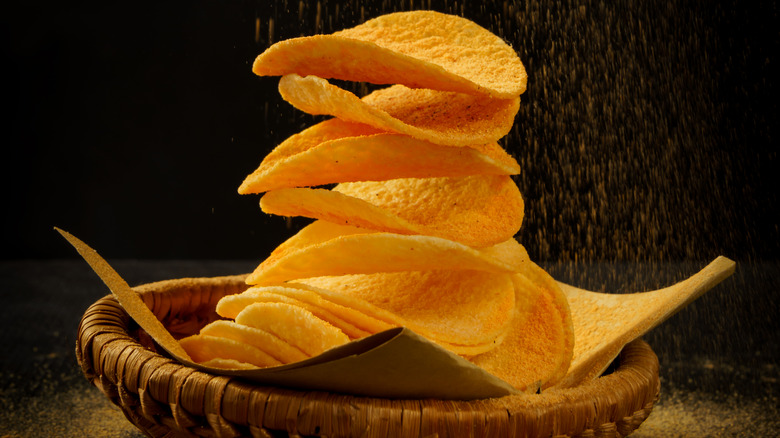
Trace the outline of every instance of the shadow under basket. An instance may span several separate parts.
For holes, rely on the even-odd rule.
[[[658,399],[660,388],[658,359],[648,344],[641,340],[628,344],[604,376],[574,388],[545,391],[541,394],[512,396],[474,401],[457,401],[428,399],[396,400],[265,386],[234,378],[206,373],[183,365],[158,350],[149,336],[138,327],[112,295],[97,300],[85,313],[79,326],[76,355],[86,378],[120,408],[132,423],[148,436],[240,437],[316,436],[333,437],[448,437],[453,436],[520,437],[623,437],[634,431],[647,417]],[[174,279],[140,286],[135,288],[152,311],[177,338],[192,334],[217,317],[213,310],[222,296],[245,290],[244,276],[227,277]]]

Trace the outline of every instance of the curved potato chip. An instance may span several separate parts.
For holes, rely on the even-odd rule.
[[[242,342],[222,337],[197,334],[179,340],[180,344],[192,359],[195,363],[219,363],[219,361],[214,362],[215,359],[228,360],[251,365],[262,368],[266,367],[282,365],[283,364],[263,351],[257,348]],[[246,366],[238,365],[243,368]]]
[[[290,363],[306,359],[308,356],[299,349],[291,345],[277,336],[266,331],[256,328],[238,324],[233,321],[221,320],[217,320],[205,326],[201,329],[200,334],[210,336],[226,338],[250,345],[262,351],[282,363]]]
[[[327,350],[349,342],[349,338],[341,330],[318,318],[308,311],[299,307],[284,303],[254,303],[244,308],[234,319],[237,323],[271,332],[311,356],[316,356]]]
[[[400,134],[381,133],[370,135],[336,138],[314,145],[304,150],[290,150],[291,156],[278,151],[273,161],[263,163],[243,181],[238,190],[240,194],[259,193],[282,188],[314,186],[343,182],[364,181],[378,181],[401,178],[456,177],[481,174],[510,175],[519,173],[520,168],[516,161],[496,143],[463,147],[442,146]],[[283,142],[275,151],[287,143]]]
[[[399,316],[352,296],[347,296],[304,284],[287,283],[288,287],[278,289],[276,293],[283,294],[287,297],[294,297],[298,302],[314,303],[323,309],[327,309],[329,315],[338,319],[343,323],[347,323],[373,334],[395,327],[416,327],[416,325]],[[499,345],[507,332],[499,332],[495,337],[485,339],[484,341],[465,344],[451,343],[446,339],[435,336],[431,338],[434,342],[456,354],[467,356],[472,356],[489,351]],[[320,318],[340,328],[326,316]],[[426,330],[423,328],[417,332],[422,335]],[[314,310],[310,311],[319,317]]]
[[[300,249],[318,244],[340,237],[357,234],[367,234],[374,233],[374,231],[355,227],[337,224],[325,221],[318,220],[304,227],[294,235],[283,242],[275,248],[264,262],[270,263],[274,263],[274,260]]]
[[[336,118],[331,118],[309,127],[300,132],[289,137],[272,150],[261,162],[261,168],[267,167],[272,165],[276,162],[296,155],[306,151],[328,141],[352,137],[359,137],[383,133],[387,132],[364,124],[347,122]]]
[[[324,221],[363,228],[373,232],[377,231],[394,232],[404,234],[420,234],[410,231],[415,226],[365,201],[328,190],[322,189],[292,188],[276,190],[266,193],[260,200],[261,209],[266,213],[289,217],[294,216],[300,216],[318,219]]]
[[[375,306],[364,300],[334,292],[332,291],[296,281],[285,283],[286,287],[298,289],[305,292],[310,292],[329,302],[342,307],[354,310],[359,313],[365,315],[369,318],[378,322],[370,322],[370,324],[376,324],[377,332],[391,328],[401,326],[405,326],[406,321],[394,314],[388,311]]]
[[[232,370],[237,370],[254,369],[258,368],[257,366],[250,364],[245,363],[232,359],[215,358],[200,363],[201,365],[212,368],[218,368]]]
[[[409,322],[398,316],[388,311],[373,305],[364,300],[358,299],[352,296],[340,294],[329,290],[302,283],[290,282],[285,284],[291,288],[299,288],[306,291],[311,291],[330,302],[339,304],[347,308],[352,309],[372,320],[377,321],[387,326],[385,328],[377,329],[376,332],[388,329],[394,327],[410,327]],[[495,339],[482,343],[467,345],[454,344],[446,342],[440,339],[433,341],[442,347],[456,354],[466,357],[471,357],[491,350],[501,343],[506,333],[502,333]]]
[[[525,91],[527,79],[525,68],[514,50],[500,38],[471,21],[457,16],[430,11],[412,11],[384,15],[352,28],[326,35],[296,38],[276,43],[256,58],[252,71],[261,76],[280,76],[291,73],[381,84],[402,84],[415,88],[426,88],[467,93],[486,93],[492,96],[506,98],[520,95]]]
[[[244,293],[252,288],[250,287],[243,292],[235,294],[230,294],[220,298],[216,305],[215,310],[220,317],[230,319],[235,319],[238,314],[246,307],[250,304],[261,301]],[[262,288],[262,292],[268,293],[272,293],[279,290],[283,290],[285,286],[267,286]]]
[[[515,305],[515,291],[510,274],[501,274],[464,270],[460,271],[422,271],[309,278],[300,282],[367,302],[392,313],[404,319],[408,328],[429,339],[456,345],[479,345],[493,343],[506,332],[512,319]]]
[[[377,234],[371,230],[319,220],[317,220],[306,226],[275,248],[263,262],[269,265],[275,264],[281,258],[298,251],[321,244],[342,237],[364,234]],[[507,260],[518,267],[522,266],[529,257],[524,247],[512,239],[489,247],[478,249],[479,253],[487,257],[498,260]]]
[[[471,358],[473,363],[514,386],[519,390],[531,392],[552,386],[565,375],[571,361],[574,341],[572,321],[566,297],[555,282],[540,268],[534,265],[523,271],[529,274],[530,278],[522,274],[515,274],[514,279],[518,301],[515,320],[502,344],[490,352]]]
[[[316,76],[302,77],[296,74],[282,76],[279,82],[279,91],[284,99],[300,110],[313,115],[331,115],[346,121],[366,124],[379,129],[400,133],[441,145],[464,146],[494,142],[503,137],[510,131],[519,107],[519,98],[501,99],[425,89],[412,89],[399,85],[375,91],[361,99],[352,93],[335,86]]]
[[[358,339],[373,334],[361,329],[360,329],[324,308],[306,301],[301,301],[290,296],[290,294],[278,293],[285,288],[278,287],[268,287],[275,290],[263,290],[266,288],[250,288],[239,294],[228,295],[220,299],[217,306],[217,313],[221,316],[227,318],[235,318],[243,309],[252,304],[257,303],[285,303],[302,308],[310,312],[315,316],[329,323],[342,331],[351,339]]]
[[[538,286],[539,285],[550,293],[553,305],[558,312],[562,322],[563,341],[559,348],[561,349],[553,352],[555,356],[560,351],[560,361],[557,368],[551,373],[548,381],[542,388],[550,387],[565,377],[571,364],[574,353],[574,341],[575,341],[573,320],[568,300],[559,285],[551,275],[535,263],[531,262],[525,266],[526,268],[522,273],[522,275]]]
[[[288,251],[283,254],[270,257],[264,261],[247,277],[246,282],[253,285],[270,285],[300,278],[388,272],[434,270],[480,270],[499,273],[521,272],[528,259],[521,245],[513,239],[482,249],[475,249],[459,243],[436,237],[417,235],[409,236],[390,233],[369,233],[343,236],[309,246]]]
[[[362,303],[358,300],[350,297],[336,298],[334,293],[330,293],[301,284],[287,283],[285,287],[275,289],[275,293],[324,309],[360,329],[372,334],[406,324],[403,320],[395,315],[380,310],[367,303]],[[261,288],[253,287],[248,290]],[[263,289],[272,287],[264,287]]]
[[[284,216],[302,216],[374,230],[404,234],[421,234],[445,238],[474,247],[487,247],[509,239],[517,233],[522,224],[524,203],[517,186],[508,175],[477,175],[458,178],[413,178],[374,182],[342,183],[332,190],[300,188],[282,189],[269,192],[261,199],[260,204],[263,212]]]

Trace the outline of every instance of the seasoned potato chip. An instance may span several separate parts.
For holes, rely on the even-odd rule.
[[[525,90],[527,78],[525,69],[514,50],[500,38],[471,21],[457,16],[430,11],[415,11],[389,14],[375,18],[355,27],[332,34],[291,39],[274,44],[258,57],[253,64],[253,71],[260,76],[280,76],[291,73],[381,84],[402,84],[415,88],[426,88],[467,93],[484,93],[504,98],[520,95]]]
[[[310,287],[302,284],[286,283],[284,288],[274,288],[275,293],[325,310],[337,317],[366,332],[372,334],[394,327],[406,325],[402,319],[390,313],[374,307],[367,303],[360,303],[358,299],[350,297],[336,298],[336,294]],[[274,287],[252,287],[247,290],[259,289],[269,289]]]
[[[250,345],[264,352],[281,363],[290,363],[306,359],[308,356],[299,349],[291,345],[277,336],[266,331],[256,328],[238,324],[233,321],[221,320],[216,320],[201,329],[200,334],[210,336],[226,338]]]
[[[260,199],[260,205],[263,212],[287,217],[300,216],[376,231],[382,231],[406,234],[417,234],[415,224],[411,224],[395,215],[360,199],[345,195],[336,191],[322,189],[293,188],[270,191]]]
[[[284,99],[300,110],[313,115],[331,115],[346,121],[366,124],[379,129],[400,133],[441,145],[462,146],[495,142],[509,132],[519,107],[519,98],[498,99],[425,89],[412,89],[399,85],[375,91],[361,99],[350,92],[333,85],[320,77],[291,74],[282,77],[279,83],[279,91]]]
[[[505,175],[478,175],[459,178],[435,178],[403,179],[375,182],[343,183],[331,190],[299,188],[270,191],[261,200],[260,206],[264,212],[283,216],[302,216],[374,230],[404,234],[421,234],[445,238],[474,247],[487,247],[512,238],[520,229],[523,217],[523,200],[517,187],[511,178]]]
[[[220,299],[217,305],[217,313],[224,318],[235,318],[246,306],[256,303],[285,303],[302,308],[310,312],[315,316],[329,323],[342,331],[351,339],[358,339],[367,336],[371,333],[358,328],[349,322],[336,315],[326,308],[313,304],[308,301],[302,301],[290,296],[295,294],[296,290],[291,293],[284,293],[285,287],[253,287],[239,294],[228,295]]]
[[[457,345],[476,345],[494,342],[506,332],[513,315],[515,303],[515,293],[511,275],[462,270],[458,271],[423,271],[323,277],[306,279],[299,282],[362,300],[400,316],[412,330],[430,339]]]
[[[571,362],[573,347],[573,329],[567,301],[557,284],[540,268],[533,265],[524,271],[530,278],[522,274],[516,274],[514,278],[518,300],[517,311],[512,327],[501,345],[487,353],[471,358],[472,362],[523,391],[533,391],[551,386],[563,377]]]
[[[323,143],[344,138],[368,136],[388,132],[363,124],[347,122],[336,118],[332,118],[316,124],[300,132],[289,137],[270,152],[261,162],[261,168],[266,168],[273,165],[277,162],[307,151]]]
[[[516,161],[496,143],[458,147],[443,146],[399,134],[381,133],[379,134],[336,138],[316,144],[304,150],[290,148],[291,155],[285,155],[285,151],[277,152],[275,159],[270,161],[264,160],[260,167],[247,177],[238,189],[241,194],[258,193],[283,188],[313,186],[344,182],[363,181],[379,181],[401,178],[454,177],[473,175],[510,175],[519,173],[520,169]],[[284,141],[275,151],[284,146]]]
[[[237,323],[271,332],[311,356],[316,356],[327,350],[349,342],[349,338],[341,330],[318,318],[305,309],[285,303],[254,303],[244,308],[234,319]]]
[[[270,264],[275,263],[274,260],[278,259],[297,250],[322,243],[340,237],[358,234],[369,234],[375,231],[355,227],[337,224],[325,221],[315,221],[305,227],[276,247],[265,261]]]
[[[236,360],[230,359],[215,358],[200,363],[201,365],[206,366],[212,368],[219,368],[229,370],[239,370],[254,369],[259,368],[254,365],[241,362]]]
[[[348,295],[346,295],[300,282],[285,282],[286,287],[299,289],[305,292],[309,292],[327,301],[336,305],[355,312],[368,318],[365,323],[359,326],[369,329],[373,327],[372,331],[379,332],[393,327],[406,326],[406,321],[400,317],[386,310],[373,305],[364,300]]]
[[[520,272],[528,260],[522,246],[513,239],[482,249],[475,249],[459,243],[436,237],[416,235],[411,236],[388,233],[371,233],[344,236],[287,252],[283,255],[266,259],[247,277],[246,283],[256,285],[269,285],[295,279],[312,277],[387,272],[434,270],[479,270],[500,273]]]
[[[552,348],[552,356],[558,356],[560,360],[557,367],[550,373],[550,377],[547,383],[543,385],[543,388],[549,387],[564,378],[571,364],[573,357],[575,336],[574,335],[574,327],[570,308],[568,300],[558,284],[550,274],[536,264],[532,262],[525,266],[525,270],[520,274],[538,287],[540,287],[550,294],[552,304],[560,316],[562,323],[562,329],[563,342]]]
[[[346,295],[300,283],[287,283],[283,293],[303,301],[315,303],[319,306],[328,310],[333,314],[352,324],[373,334],[395,327],[414,327],[410,322],[393,313],[369,303],[354,296]],[[505,333],[501,333],[495,338],[491,338],[483,342],[464,345],[447,342],[445,339],[433,339],[436,343],[454,353],[466,356],[472,356],[489,351],[501,342]]]
[[[313,292],[330,302],[337,303],[347,309],[358,312],[357,314],[367,317],[372,327],[376,327],[375,332],[386,330],[393,327],[412,327],[410,322],[393,313],[353,296],[339,293],[307,284],[294,282],[288,282],[287,286],[294,287]],[[467,357],[474,356],[491,350],[501,343],[506,333],[502,333],[496,338],[485,342],[466,345],[449,343],[441,339],[434,339],[433,341],[451,352]],[[355,319],[355,325],[360,323]],[[374,325],[378,320],[380,325]]]
[[[203,363],[217,359],[230,360],[263,368],[273,366],[281,365],[281,362],[275,359],[263,351],[248,344],[223,337],[197,334],[179,340],[180,344],[192,359],[195,363]]]

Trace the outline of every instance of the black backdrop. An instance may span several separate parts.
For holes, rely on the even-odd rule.
[[[524,168],[516,180],[526,199],[526,219],[518,237],[537,260],[710,260],[720,253],[738,260],[778,257],[777,151],[777,92],[778,10],[776,2],[615,1],[404,2],[312,1],[191,1],[103,3],[98,6],[36,2],[2,15],[4,88],[3,255],[4,259],[76,257],[75,252],[52,230],[55,225],[76,234],[108,258],[163,258],[260,259],[307,221],[268,217],[258,209],[258,197],[237,195],[238,184],[277,143],[316,120],[296,111],[278,97],[275,78],[257,78],[250,71],[252,59],[273,41],[316,32],[331,32],[392,10],[430,8],[466,16],[505,38],[518,52],[530,75],[514,130],[503,142]]]

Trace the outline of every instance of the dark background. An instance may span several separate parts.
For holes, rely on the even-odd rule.
[[[722,254],[740,261],[778,258],[777,145],[777,88],[778,10],[776,2],[654,2],[528,2],[406,2],[394,8],[395,2],[322,2],[200,1],[91,5],[31,2],[24,10],[2,15],[6,115],[2,118],[5,149],[2,254],[4,259],[71,258],[77,254],[52,230],[56,226],[74,233],[108,258],[169,259],[260,259],[306,221],[265,216],[258,207],[258,197],[237,195],[237,186],[276,144],[315,121],[281,100],[276,89],[278,78],[259,78],[251,73],[251,61],[272,42],[313,32],[331,32],[392,10],[427,8],[463,15],[505,38],[518,51],[530,77],[512,133],[503,142],[524,168],[517,182],[526,200],[526,219],[518,238],[540,262],[706,260]]]

